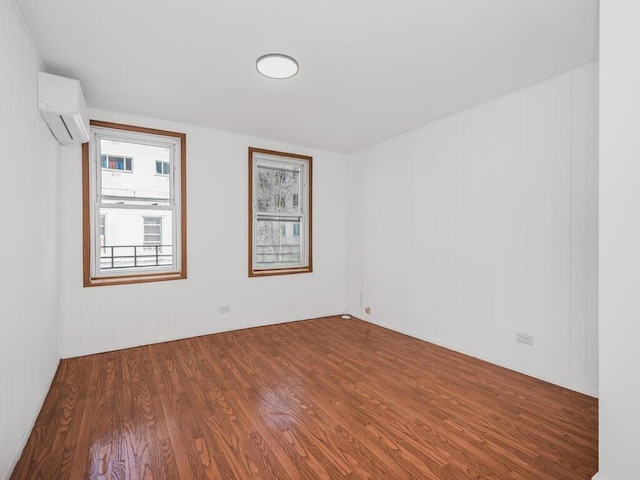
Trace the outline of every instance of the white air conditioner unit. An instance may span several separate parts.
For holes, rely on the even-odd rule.
[[[61,145],[89,142],[89,122],[86,104],[79,81],[38,71],[38,105],[39,111],[54,136]]]

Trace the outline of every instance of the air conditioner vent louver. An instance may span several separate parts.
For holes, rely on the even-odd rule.
[[[79,81],[42,72],[38,72],[38,105],[39,111],[54,136],[61,145],[77,143],[86,143],[89,139],[89,122],[86,104]]]
[[[71,139],[72,140],[73,140],[73,136],[68,127],[62,115],[59,116],[59,117],[66,130],[68,134]]]

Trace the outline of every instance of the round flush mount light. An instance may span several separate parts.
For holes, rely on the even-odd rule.
[[[298,73],[299,69],[298,62],[293,58],[287,55],[276,53],[271,53],[259,57],[256,62],[256,67],[259,73],[269,78],[278,79],[284,79],[292,77]]]

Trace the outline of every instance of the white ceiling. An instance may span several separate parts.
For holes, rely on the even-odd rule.
[[[369,145],[422,124],[597,59],[597,0],[328,0],[311,2],[304,0],[17,0],[48,72],[79,79],[90,107],[179,121],[335,151],[348,152]],[[255,58],[273,51],[293,55],[300,63],[300,74],[289,80],[269,80],[255,71]]]

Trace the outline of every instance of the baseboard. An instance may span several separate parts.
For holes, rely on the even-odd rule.
[[[396,326],[377,321],[369,320],[363,320],[365,321],[414,338],[425,341],[456,352],[464,354],[510,370],[577,392],[594,398],[598,398],[599,392],[594,389],[586,388],[580,385],[576,385],[565,382],[558,379],[543,375],[538,372],[514,368],[513,366],[489,357],[451,343],[445,342],[437,338],[421,335],[402,329],[398,329]],[[356,314],[352,316],[359,318]]]
[[[599,472],[595,474],[592,478],[592,480],[605,480],[599,473]]]
[[[60,361],[58,361],[50,373],[50,379],[43,391],[40,399],[30,421],[26,427],[23,437],[17,447],[12,460],[9,464],[8,471],[2,476],[2,480],[8,480],[16,466],[27,443],[42,408],[47,395],[50,389],[59,366]]]
[[[175,335],[164,335],[147,339],[141,342],[124,342],[103,346],[65,351],[63,347],[63,358],[65,359],[108,352],[173,341],[226,332],[267,326],[313,319],[344,314],[344,310],[338,312],[325,314],[302,318],[301,319],[252,323],[235,323],[231,325],[226,325],[214,330],[191,331]]]

